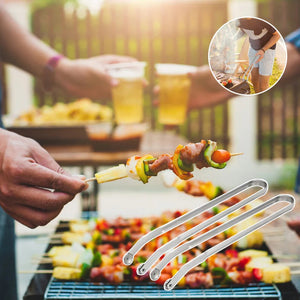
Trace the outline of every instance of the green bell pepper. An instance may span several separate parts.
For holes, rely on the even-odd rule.
[[[96,251],[94,254],[92,262],[92,267],[99,267],[101,265],[102,261],[102,256],[100,252]]]
[[[157,173],[155,173],[150,170],[149,163],[153,163],[156,159],[157,158],[148,158],[150,159],[145,159],[143,160],[144,166],[144,171],[147,176],[157,176]]]
[[[193,172],[194,168],[194,165],[192,164],[187,164],[183,162],[180,156],[180,154],[177,161],[178,165],[178,167],[184,171],[189,172]]]
[[[83,280],[88,279],[90,274],[91,267],[92,266],[87,263],[83,263],[81,267],[81,273],[80,278]]]
[[[212,157],[213,152],[216,150],[217,144],[216,142],[209,140],[208,141],[208,145],[204,151],[204,158],[206,162],[207,162],[209,166],[214,167],[212,168],[223,169],[226,165],[226,163],[217,163],[213,161],[211,157]]]

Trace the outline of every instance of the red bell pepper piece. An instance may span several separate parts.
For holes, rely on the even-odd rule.
[[[225,252],[226,256],[230,257],[231,258],[237,258],[238,256],[238,251],[234,249],[227,249]]]
[[[256,281],[258,282],[262,280],[263,276],[263,273],[261,269],[257,268],[253,268],[252,273],[255,280]]]

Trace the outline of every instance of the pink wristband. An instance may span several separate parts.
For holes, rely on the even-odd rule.
[[[51,91],[53,87],[54,83],[54,72],[56,67],[61,59],[65,57],[62,55],[55,55],[49,59],[47,63],[44,67],[42,78],[44,89],[47,91]]]

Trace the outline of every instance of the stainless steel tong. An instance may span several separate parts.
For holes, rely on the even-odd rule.
[[[187,274],[190,270],[203,262],[212,255],[226,248],[230,245],[247,235],[293,209],[295,204],[295,199],[289,195],[278,195],[266,201],[260,205],[240,215],[185,243],[182,243],[209,226],[223,219],[226,221],[226,217],[233,212],[241,208],[252,201],[266,194],[268,188],[268,184],[265,180],[259,179],[253,179],[233,189],[202,206],[191,211],[159,227],[140,238],[128,252],[124,255],[123,260],[124,264],[128,265],[132,264],[134,257],[140,249],[153,239],[179,226],[202,213],[241,193],[253,188],[259,188],[259,190],[234,205],[181,234],[159,248],[142,264],[137,269],[137,275],[145,275],[164,253],[165,255],[150,272],[150,276],[151,280],[155,281],[159,279],[162,269],[177,256],[193,248],[246,219],[269,207],[274,205],[279,202],[286,202],[289,204],[260,220],[255,224],[240,232],[230,237],[213,247],[202,253],[181,267],[177,273],[171,278],[165,282],[164,286],[165,290],[172,290],[185,274]]]

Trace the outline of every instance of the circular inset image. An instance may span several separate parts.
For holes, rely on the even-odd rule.
[[[285,43],[279,31],[273,25],[262,19],[254,17],[242,17],[233,19],[223,25],[214,35],[210,43],[208,56],[210,68],[215,78],[219,84],[233,93],[240,95],[260,94],[268,90],[278,82],[285,70],[287,59],[287,52]]]

